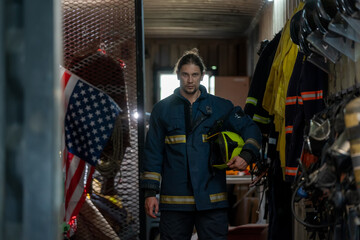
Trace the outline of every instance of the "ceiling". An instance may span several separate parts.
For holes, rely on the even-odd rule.
[[[204,37],[219,38],[228,38],[244,36],[255,26],[267,0],[143,0],[144,18],[144,27],[145,37],[164,38],[200,38]]]

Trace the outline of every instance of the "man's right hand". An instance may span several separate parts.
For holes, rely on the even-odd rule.
[[[232,170],[244,171],[247,167],[248,165],[247,163],[242,157],[238,156],[234,156],[227,164],[228,168]]]
[[[152,218],[156,218],[157,217],[156,214],[158,214],[159,209],[159,205],[158,200],[156,197],[147,197],[145,200],[145,210],[147,215]]]

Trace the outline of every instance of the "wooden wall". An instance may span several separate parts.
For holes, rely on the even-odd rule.
[[[145,38],[145,95],[145,109],[147,112],[151,112],[152,107],[155,102],[154,97],[154,84],[156,80],[154,74],[156,70],[165,69],[173,69],[178,58],[186,51],[195,47],[199,49],[199,52],[203,59],[206,66],[209,70],[213,66],[217,66],[217,76],[247,76],[247,63],[246,38],[236,39],[161,39]]]

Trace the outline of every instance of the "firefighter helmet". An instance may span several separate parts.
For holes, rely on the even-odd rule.
[[[237,155],[239,155],[244,145],[244,142],[240,135],[233,132],[227,131],[223,131],[214,134],[210,136],[209,135],[207,139],[211,144],[210,166],[220,169],[224,169],[227,168],[227,164],[231,159]]]

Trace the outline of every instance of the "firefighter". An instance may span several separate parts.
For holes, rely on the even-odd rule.
[[[180,87],[176,89],[172,95],[155,104],[151,114],[149,130],[147,134],[145,146],[145,156],[142,173],[140,187],[145,190],[145,211],[148,216],[156,218],[159,211],[161,211],[160,224],[160,233],[161,239],[177,239],[182,240],[191,238],[195,226],[199,239],[227,239],[228,225],[227,210],[228,206],[226,184],[226,171],[222,169],[209,167],[210,151],[210,143],[207,139],[210,129],[220,121],[221,129],[231,131],[240,135],[244,142],[241,153],[230,160],[227,164],[229,169],[238,170],[243,170],[258,158],[261,140],[261,132],[255,123],[243,111],[240,107],[234,107],[231,101],[207,93],[206,88],[200,84],[205,72],[205,66],[196,48],[186,52],[178,61],[174,69],[180,82]],[[159,201],[155,196],[160,193]]]

